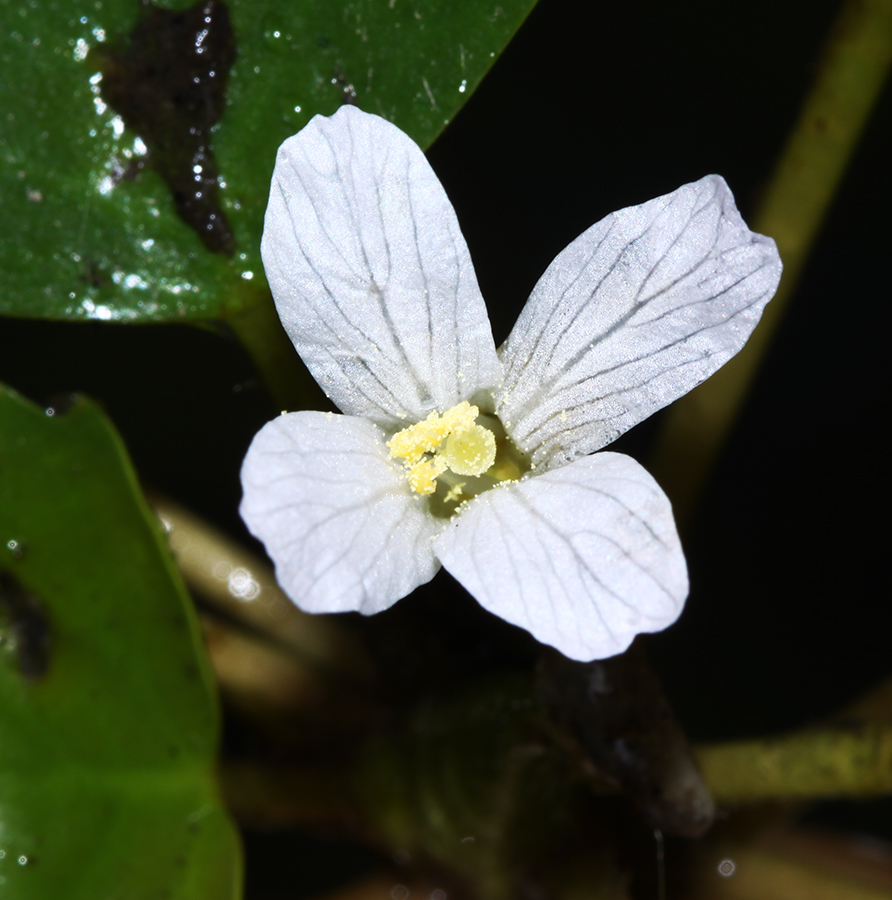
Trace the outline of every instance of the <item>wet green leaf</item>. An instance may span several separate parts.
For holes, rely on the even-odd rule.
[[[0,893],[22,900],[93,900],[107,897],[230,900],[240,895],[240,852],[233,826],[218,801],[213,767],[218,731],[217,711],[210,676],[201,651],[195,619],[160,532],[145,504],[119,438],[95,404],[79,398],[65,415],[49,415],[0,385],[0,733]]]
[[[361,0],[346,3],[233,0],[227,5],[235,42],[235,61],[230,71],[223,114],[217,125],[206,125],[219,174],[219,203],[234,235],[234,253],[212,252],[179,216],[157,152],[144,153],[151,141],[123,125],[128,117],[110,106],[116,62],[135,59],[141,46],[167,46],[163,40],[132,30],[149,15],[135,0],[59,0],[48,2],[0,0],[0,61],[5,75],[0,84],[0,180],[7,222],[16,222],[0,248],[0,266],[4,273],[0,315],[128,321],[196,320],[236,315],[266,293],[258,246],[276,148],[316,113],[331,114],[346,98],[391,119],[426,147],[457,112],[533,5],[533,0],[500,0],[499,4],[469,0]],[[125,78],[127,95],[137,90]],[[227,237],[218,249],[232,249]]]

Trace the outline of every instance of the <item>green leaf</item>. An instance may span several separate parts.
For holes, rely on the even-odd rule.
[[[234,232],[235,254],[211,252],[176,212],[170,189],[159,172],[160,154],[139,155],[143,147],[108,103],[116,62],[131,59],[149,42],[144,35],[126,43],[139,19],[158,12],[141,10],[136,0],[60,0],[43,3],[0,0],[0,61],[5,75],[0,84],[0,180],[6,220],[15,224],[0,247],[0,268],[4,273],[0,314],[63,319],[91,318],[126,322],[211,319],[237,316],[257,302],[268,302],[258,246],[276,148],[317,113],[330,114],[351,95],[363,109],[389,117],[426,148],[459,109],[532,7],[534,0],[500,0],[498,6],[471,0],[359,0],[347,3],[232,0],[228,6],[237,53],[229,77],[223,116],[210,130],[210,142],[219,172],[221,208]],[[221,4],[212,2],[216,24]]]
[[[0,892],[24,900],[94,900],[108,897],[231,900],[240,893],[240,849],[233,826],[218,799],[213,767],[218,733],[218,714],[211,680],[188,599],[156,523],[143,500],[120,439],[95,404],[78,398],[66,414],[51,416],[0,385],[0,779]]]

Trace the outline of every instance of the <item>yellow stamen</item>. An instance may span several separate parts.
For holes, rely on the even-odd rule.
[[[495,461],[496,444],[493,432],[475,423],[479,409],[464,401],[441,415],[434,411],[425,419],[398,432],[388,443],[392,458],[402,458],[409,470],[407,476],[412,490],[423,495],[432,494],[436,488],[436,478],[448,469],[460,475],[482,475]]]

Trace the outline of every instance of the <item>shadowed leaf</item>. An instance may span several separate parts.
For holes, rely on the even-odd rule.
[[[213,768],[218,728],[215,700],[192,612],[159,530],[143,501],[120,440],[99,410],[86,400],[76,398],[67,414],[51,416],[0,386],[0,651],[0,799],[0,872],[9,895],[24,900],[94,900],[99,897],[235,900],[240,890],[240,850],[232,825],[217,798]]]

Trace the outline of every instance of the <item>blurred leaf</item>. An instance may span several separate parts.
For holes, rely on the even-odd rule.
[[[0,385],[0,731],[0,879],[8,895],[25,900],[93,900],[107,897],[230,900],[240,892],[240,851],[233,827],[218,800],[213,768],[218,731],[217,711],[208,669],[200,647],[196,623],[162,537],[141,495],[119,438],[97,407],[79,398],[65,415],[49,415]]]
[[[103,75],[116,51],[126,58],[143,38],[128,46],[127,35],[149,14],[134,0],[59,0],[45,3],[0,1],[0,60],[5,74],[0,86],[0,166],[6,218],[17,223],[0,248],[4,279],[0,315],[134,321],[191,320],[235,316],[266,293],[258,246],[276,149],[282,140],[302,128],[315,113],[332,114],[346,98],[395,121],[424,147],[428,146],[469,96],[532,6],[534,0],[500,0],[499,5],[469,0],[359,0],[347,3],[230,0],[228,9],[235,37],[235,61],[230,73],[223,116],[212,128],[211,146],[220,175],[220,203],[235,235],[235,254],[211,253],[176,213],[168,185],[144,154],[144,146],[103,96]]]

